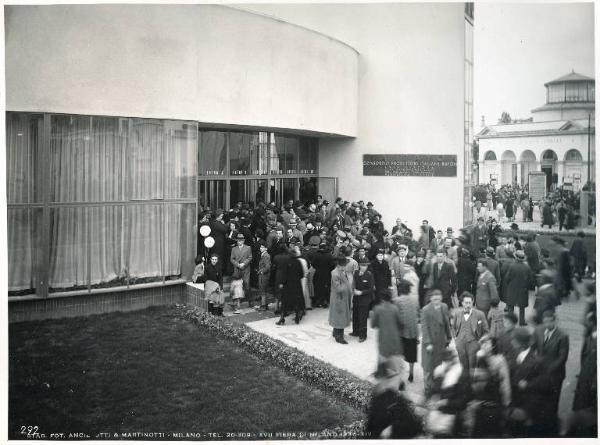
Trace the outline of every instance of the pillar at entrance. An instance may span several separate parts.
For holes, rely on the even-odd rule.
[[[523,185],[522,176],[521,178],[522,170],[522,164],[523,163],[519,162],[517,164],[517,185],[518,183],[521,187]]]
[[[564,161],[557,161],[556,164],[557,167],[558,183],[557,185],[560,186],[562,185],[565,172],[565,165]]]

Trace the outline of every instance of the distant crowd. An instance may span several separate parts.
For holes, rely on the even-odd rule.
[[[585,436],[596,430],[596,318],[593,268],[588,267],[584,232],[580,232],[568,250],[565,240],[555,235],[548,249],[541,249],[534,235],[502,230],[495,220],[479,215],[475,226],[454,231],[451,227],[436,230],[424,219],[416,235],[399,218],[390,230],[386,230],[372,202],[348,202],[339,197],[333,204],[319,196],[315,202],[288,201],[281,207],[260,202],[256,206],[238,202],[230,211],[206,209],[200,214],[198,250],[193,281],[203,282],[211,313],[222,315],[225,304],[223,276],[231,276],[230,293],[234,312],[239,313],[243,302],[260,311],[274,309],[281,326],[291,314],[296,324],[313,308],[327,308],[334,341],[345,346],[349,343],[344,330],[351,326],[350,336],[361,342],[367,338],[367,323],[379,330],[376,375],[379,380],[369,412],[368,429],[372,436],[403,437],[418,434],[419,427],[390,406],[406,411],[406,400],[398,389],[413,383],[419,343],[428,410],[426,422],[429,432],[437,437],[555,437],[559,435],[558,406],[569,350],[569,337],[558,326],[555,309],[572,295],[585,297],[584,342],[571,422],[563,428],[570,435]],[[504,188],[498,196],[497,203],[509,203],[514,189]],[[532,317],[526,318],[525,309],[529,304],[529,291],[536,291]]]

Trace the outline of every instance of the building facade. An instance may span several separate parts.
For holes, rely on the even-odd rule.
[[[435,225],[460,227],[464,221],[460,204],[470,191],[465,161],[472,135],[472,5],[450,4],[314,5],[262,5],[237,7],[210,5],[91,5],[5,6],[9,294],[41,297],[150,282],[159,284],[191,276],[196,245],[198,209],[202,206],[228,208],[237,202],[313,200],[318,192],[331,200],[339,195],[349,200],[372,200],[388,226],[399,216],[416,229],[423,217]],[[454,177],[363,176],[363,154],[455,154],[458,174]]]
[[[529,171],[545,172],[547,189],[565,184],[578,191],[590,180],[594,183],[595,141],[595,79],[573,72],[554,80],[546,83],[546,104],[532,110],[532,121],[485,126],[477,135],[479,143],[479,183],[486,183],[527,185]]]

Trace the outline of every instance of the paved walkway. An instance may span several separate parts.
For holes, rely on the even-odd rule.
[[[334,366],[347,371],[362,379],[374,382],[372,374],[375,370],[377,361],[377,332],[369,327],[367,341],[359,343],[358,338],[349,336],[350,329],[345,329],[348,345],[339,344],[334,341],[328,321],[328,309],[315,309],[307,313],[298,326],[294,323],[292,315],[288,317],[284,326],[276,326],[277,317],[271,312],[261,313],[258,321],[249,309],[247,314],[239,317],[236,321],[244,322],[253,329],[270,336]],[[566,378],[563,385],[559,410],[560,417],[564,420],[570,412],[578,373],[583,329],[581,322],[585,303],[581,300],[573,298],[559,306],[557,310],[559,325],[570,337],[570,347]],[[415,367],[413,383],[407,383],[407,395],[417,403],[423,400],[423,375],[421,367],[420,346],[418,347],[418,361]],[[530,292],[530,304],[526,312],[527,316],[531,313],[534,299],[534,295]],[[408,369],[405,369],[405,380],[408,375]]]
[[[551,230],[548,226],[541,227],[541,215],[536,207],[533,213],[533,222],[523,222],[522,211],[519,207],[515,216],[514,221],[518,226],[520,230],[529,230],[541,233],[558,231],[559,227],[558,223],[554,225]],[[586,227],[584,228],[578,227],[573,230],[562,229],[564,233],[576,233],[581,230],[588,235],[594,235],[596,231],[596,227]],[[512,223],[507,221],[506,216],[499,222],[503,230],[509,230]],[[490,215],[497,219],[498,219],[498,215],[497,210],[493,210],[486,213]]]

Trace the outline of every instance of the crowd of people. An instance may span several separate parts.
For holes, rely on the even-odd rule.
[[[574,230],[581,224],[579,211],[580,207],[580,193],[560,187],[556,187],[548,193],[544,200],[534,202],[529,193],[528,186],[521,187],[517,184],[509,185],[503,185],[497,189],[492,183],[478,186],[473,208],[474,217],[495,218],[498,224],[506,222],[515,222],[519,212],[521,222],[534,222],[534,209],[538,209],[540,215],[541,227],[547,226],[552,229],[554,225],[558,227],[559,231],[566,230]]]
[[[204,283],[211,313],[223,315],[223,275],[231,275],[232,306],[238,314],[242,301],[260,311],[274,309],[281,326],[291,314],[297,325],[311,308],[327,308],[334,341],[346,346],[345,328],[360,342],[366,340],[368,323],[377,330],[378,359],[376,376],[380,379],[371,405],[368,427],[371,436],[407,437],[407,431],[418,431],[391,411],[381,412],[382,400],[394,399],[396,408],[404,406],[400,389],[405,383],[394,384],[406,363],[409,383],[413,382],[419,342],[428,412],[426,422],[431,433],[439,437],[556,437],[559,433],[558,405],[569,351],[569,337],[557,325],[556,308],[573,293],[586,299],[584,345],[573,410],[578,413],[564,429],[571,435],[597,435],[596,410],[596,341],[595,283],[590,280],[583,231],[568,250],[564,239],[555,235],[548,250],[540,248],[535,235],[503,230],[493,221],[488,225],[482,215],[471,228],[436,230],[424,219],[417,235],[399,218],[389,232],[384,227],[380,215],[371,202],[349,202],[339,198],[332,204],[318,197],[316,202],[288,201],[280,208],[274,205],[237,203],[230,211],[203,209],[199,219],[198,255],[193,280]],[[535,292],[532,317],[526,318],[530,290]]]

